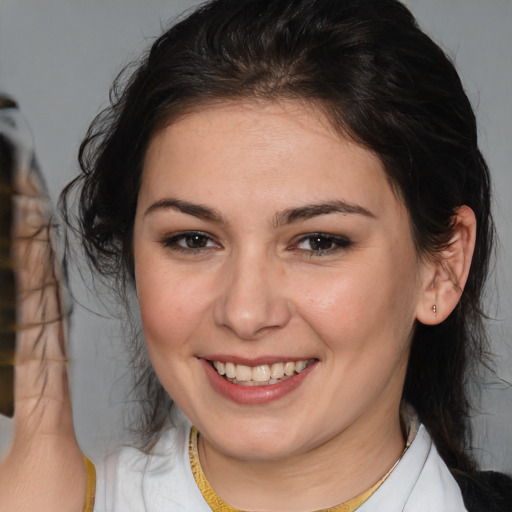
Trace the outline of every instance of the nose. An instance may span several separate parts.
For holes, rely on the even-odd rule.
[[[265,333],[282,328],[289,322],[291,315],[291,309],[289,301],[285,298],[285,272],[276,261],[262,255],[252,254],[241,254],[226,263],[226,268],[223,277],[222,291],[215,304],[214,315],[216,324],[233,332],[240,338],[246,340],[260,339]]]

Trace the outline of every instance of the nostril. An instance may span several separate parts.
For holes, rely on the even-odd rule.
[[[245,340],[258,340],[276,330],[283,328],[288,322],[291,316],[290,309],[284,299],[278,297],[276,292],[274,296],[270,295],[263,297],[248,299],[233,296],[224,298],[217,303],[214,310],[215,322],[218,326],[234,334],[239,338]]]

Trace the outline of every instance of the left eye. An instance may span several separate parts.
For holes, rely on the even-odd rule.
[[[318,254],[322,254],[336,251],[350,246],[350,242],[347,238],[340,236],[321,233],[315,233],[302,237],[296,245],[296,248],[300,250],[307,251]]]

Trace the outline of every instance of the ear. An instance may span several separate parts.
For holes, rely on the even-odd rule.
[[[453,236],[447,247],[425,264],[423,279],[423,295],[418,304],[416,314],[417,320],[426,325],[437,325],[446,319],[454,309],[459,301],[468,276],[475,245],[476,233],[476,219],[473,211],[467,206],[461,206],[456,211],[454,217]]]

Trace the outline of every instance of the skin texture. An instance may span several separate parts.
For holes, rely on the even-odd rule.
[[[417,319],[430,323],[441,321],[454,307],[460,295],[451,272],[442,272],[450,262],[420,258],[414,248],[407,210],[390,187],[378,157],[335,133],[319,113],[299,102],[257,103],[224,103],[185,116],[155,135],[147,153],[134,230],[135,271],[137,291],[149,356],[163,386],[200,431],[200,459],[206,475],[220,496],[233,506],[247,510],[313,510],[337,505],[370,487],[393,465],[403,451],[404,441],[399,422],[399,406],[413,326]],[[219,393],[210,383],[205,360],[222,358],[249,363],[311,359],[316,362],[294,390],[265,403],[239,403]],[[461,222],[462,243],[453,250],[458,264],[455,279],[463,285],[471,256],[472,212],[467,208],[467,222]],[[291,210],[336,201],[351,205],[342,212],[325,213],[325,207],[307,215],[285,215]],[[333,246],[319,254],[307,236],[318,232],[349,240],[338,246],[323,234],[322,243]],[[198,231],[201,248],[189,243],[194,240],[180,235]],[[430,308],[437,302],[438,314],[434,317]],[[209,211],[207,219],[197,205]]]

